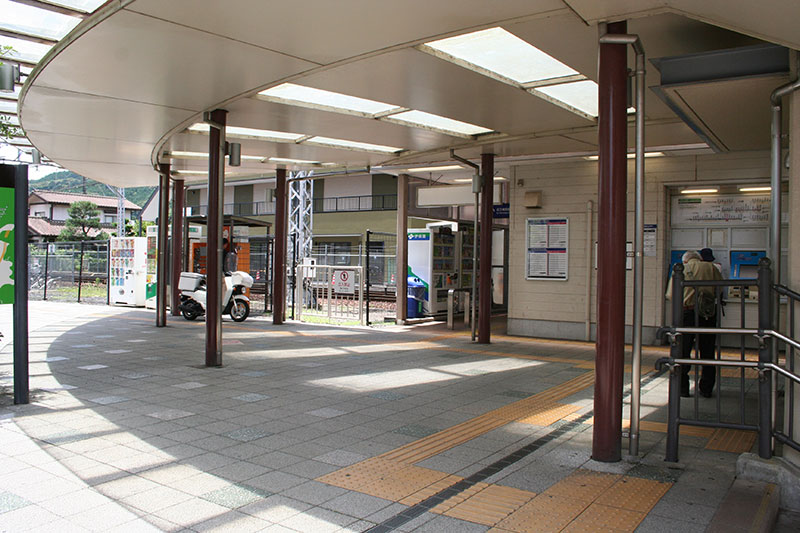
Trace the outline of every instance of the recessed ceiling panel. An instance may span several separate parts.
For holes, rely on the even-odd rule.
[[[46,67],[35,81],[37,85],[199,111],[265,83],[313,67],[310,63],[237,41],[123,10],[104,20],[68,46]]]
[[[358,0],[340,1],[320,0],[268,2],[261,0],[227,0],[223,2],[198,2],[194,0],[138,0],[128,5],[127,9],[174,21],[212,33],[226,36],[322,64],[326,64],[368,52],[493,22],[552,11],[568,11],[560,0],[504,0],[500,2],[487,2],[483,0],[461,0],[457,3],[425,0],[405,0],[401,3]]]
[[[404,49],[355,62],[303,78],[298,83],[361,97],[385,101],[401,106],[419,110],[478,125],[506,134],[516,134],[564,127],[588,125],[592,122],[526,92],[464,68],[413,49]]]
[[[193,113],[185,110],[138,103],[38,87],[33,87],[27,94],[22,118],[25,130],[29,132],[32,140],[36,142],[34,132],[38,131],[133,141],[155,143],[163,133],[175,124],[188,119]],[[85,119],[96,114],[113,118],[113,120],[98,121]]]

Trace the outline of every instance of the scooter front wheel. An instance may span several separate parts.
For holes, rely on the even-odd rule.
[[[249,307],[249,303],[245,300],[235,300],[231,304],[230,315],[232,319],[236,322],[241,322],[245,320],[249,315],[250,310]]]

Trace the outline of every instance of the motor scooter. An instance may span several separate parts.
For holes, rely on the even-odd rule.
[[[234,321],[241,322],[248,318],[250,309],[249,298],[244,294],[244,290],[253,286],[253,278],[248,273],[241,271],[234,271],[224,277],[224,289],[222,297],[223,314],[228,313]],[[205,275],[189,272],[182,272],[180,277],[179,288],[181,295],[180,309],[185,319],[194,320],[199,316],[204,315],[206,311],[207,286]]]

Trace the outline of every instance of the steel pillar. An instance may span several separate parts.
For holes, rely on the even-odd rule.
[[[397,178],[397,200],[396,243],[396,324],[404,324],[407,319],[407,287],[408,265],[408,240],[407,236],[408,206],[408,174],[400,174]]]
[[[491,269],[492,265],[493,193],[494,161],[494,154],[482,154],[481,158],[482,188],[480,211],[479,269],[478,320],[478,343],[489,344],[490,340],[492,293]]]
[[[273,325],[283,324],[285,311],[286,293],[285,289],[287,237],[287,204],[286,169],[279,168],[276,172],[276,182],[275,199],[276,203],[275,214],[273,261]]]
[[[172,236],[171,241],[172,245],[171,270],[172,275],[171,284],[171,295],[170,306],[172,316],[178,316],[181,314],[179,307],[180,299],[180,291],[178,286],[183,264],[183,237],[184,215],[185,193],[185,183],[183,179],[177,178],[173,178],[173,202],[172,225]]]
[[[159,198],[158,233],[156,265],[156,327],[166,327],[167,317],[166,309],[167,303],[167,251],[169,208],[169,197],[170,163],[159,163]]]
[[[592,458],[597,461],[612,462],[621,460],[622,400],[624,360],[626,250],[627,111],[627,48],[625,44],[599,44],[599,107],[598,244],[596,369]],[[626,34],[626,22],[608,23],[607,33]]]
[[[207,286],[205,366],[222,366],[222,339],[221,316],[222,282],[222,249],[224,182],[225,127],[227,111],[219,109],[210,112],[211,126],[209,132],[209,174],[207,230]]]

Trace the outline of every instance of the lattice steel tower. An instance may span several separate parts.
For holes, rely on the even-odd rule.
[[[288,258],[295,257],[294,242],[297,247],[297,260],[300,264],[305,257],[311,257],[312,251],[313,229],[312,221],[313,211],[313,182],[311,178],[313,171],[289,173],[289,208],[288,231]],[[291,238],[294,233],[297,239]]]

